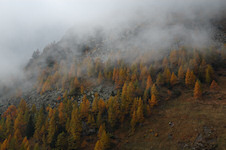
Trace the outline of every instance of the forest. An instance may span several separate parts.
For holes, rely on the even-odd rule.
[[[124,127],[128,129],[129,135],[133,135],[139,128],[142,128],[144,122],[153,116],[152,111],[158,111],[160,106],[169,101],[170,102],[181,95],[181,93],[178,88],[182,91],[192,91],[192,97],[193,101],[206,101],[203,97],[205,90],[217,91],[221,88],[218,82],[218,76],[217,71],[225,67],[226,61],[226,46],[221,47],[210,47],[207,49],[198,49],[186,47],[182,47],[170,50],[155,60],[149,59],[156,55],[156,51],[149,51],[142,53],[133,60],[129,61],[118,56],[126,55],[127,51],[120,51],[110,54],[107,60],[96,57],[96,58],[85,55],[78,60],[76,57],[72,60],[68,60],[64,59],[59,62],[56,61],[44,67],[40,67],[39,74],[34,87],[40,95],[44,95],[47,91],[61,90],[64,95],[57,97],[55,107],[43,104],[40,108],[35,105],[28,105],[25,99],[21,98],[19,105],[11,105],[7,109],[1,116],[0,125],[0,146],[1,150],[16,149],[25,150],[32,149],[36,150],[47,149],[87,149],[104,150],[116,148],[115,140],[117,136],[117,131]],[[103,84],[112,85],[117,92],[112,94],[108,99],[99,98],[99,93],[95,93],[93,97],[87,97],[86,92],[99,85]],[[76,100],[78,94],[82,96],[81,101]],[[16,96],[20,99],[21,95],[19,91]],[[38,58],[39,54],[33,60]],[[155,133],[156,138],[159,135]]]
[[[226,146],[226,10],[226,0],[142,0],[136,1],[124,0],[5,0],[0,0],[0,150],[156,150],[225,150]]]

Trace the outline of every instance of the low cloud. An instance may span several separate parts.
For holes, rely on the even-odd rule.
[[[135,46],[145,50],[152,49],[163,49],[173,45],[177,41],[185,45],[199,47],[207,46],[213,42],[211,38],[213,32],[213,28],[211,24],[211,20],[221,18],[226,6],[225,0],[187,0],[183,1],[179,0],[142,0],[138,1],[132,0],[126,0],[122,1],[118,0],[70,0],[66,1],[60,0],[0,0],[0,7],[0,66],[1,71],[0,76],[0,82],[6,82],[10,81],[12,77],[17,77],[22,76],[22,69],[31,56],[34,50],[38,49],[42,50],[46,45],[54,41],[59,41],[70,27],[81,40],[87,34],[91,33],[95,28],[100,27],[106,36],[112,35],[114,42],[112,46],[115,46],[122,49],[128,46]],[[132,35],[128,40],[122,42],[120,38],[123,32],[129,29],[134,29],[138,26],[140,26],[139,30]]]

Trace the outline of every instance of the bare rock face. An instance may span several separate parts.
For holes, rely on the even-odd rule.
[[[196,150],[203,149],[209,150],[213,150],[217,148],[217,137],[215,129],[213,127],[209,127],[205,126],[203,128],[203,132],[199,134],[194,142],[193,147],[192,149]]]
[[[35,91],[37,90],[30,90],[24,93],[23,93],[21,97],[9,97],[1,98],[1,101],[2,107],[0,107],[0,113],[1,113],[6,110],[8,106],[13,105],[18,105],[21,99],[24,99],[30,107],[34,104],[35,104],[37,108],[40,108],[44,103],[46,106],[51,105],[49,106],[54,107],[59,101],[57,99],[60,95],[62,98],[63,93],[59,90],[48,91],[43,94],[40,94]]]
[[[200,150],[213,150],[217,149],[217,136],[216,131],[214,127],[204,126],[203,125],[203,130],[198,134],[196,138],[193,142],[189,141],[184,141],[184,142],[182,141],[178,142],[179,149],[183,149]]]
[[[18,106],[18,103],[19,105],[21,99],[24,99],[30,107],[34,104],[35,104],[37,108],[39,108],[43,105],[47,106],[54,107],[63,100],[62,98],[64,93],[61,89],[57,90],[46,91],[46,92],[42,94],[38,93],[37,92],[35,89],[32,89],[25,92],[21,95],[23,96],[18,97],[14,97],[10,96],[2,97],[0,99],[0,114],[4,112],[10,105],[14,105]],[[95,95],[95,93],[98,93],[99,98],[103,99],[104,100],[108,100],[110,96],[116,95],[117,93],[117,91],[115,89],[113,84],[109,85],[111,84],[106,85],[104,84],[100,84],[102,85],[95,86],[85,91],[83,95],[78,91],[75,92],[71,95],[70,96],[74,97],[74,100],[78,102],[78,104],[79,106],[82,101],[83,96],[86,95],[87,97],[90,101],[91,103],[94,99]],[[61,97],[61,99],[58,99],[58,97]]]
[[[110,96],[113,96],[117,94],[117,92],[114,87],[115,86],[111,85],[107,84],[109,85],[107,86],[103,84],[101,85],[100,85],[93,87],[92,88],[85,91],[84,90],[84,94],[83,95],[79,93],[78,93],[74,95],[72,95],[76,98],[74,99],[78,102],[79,106],[82,101],[83,96],[86,95],[86,96],[91,102],[93,101],[95,97],[95,93],[98,93],[99,98],[104,100],[108,100]]]

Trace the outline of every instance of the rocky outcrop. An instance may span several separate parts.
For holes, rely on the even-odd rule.
[[[58,105],[56,104],[62,101],[63,93],[61,89],[48,91],[42,94],[39,93],[34,89],[31,90],[27,90],[29,91],[23,93],[21,97],[1,97],[0,100],[0,113],[4,112],[7,108],[9,106],[13,104],[14,105],[18,105],[21,99],[24,99],[30,107],[34,104],[35,104],[37,108],[40,108],[43,104],[46,106],[56,107],[54,106]],[[113,85],[106,85],[102,84],[102,85],[95,86],[89,89],[85,90],[83,95],[78,92],[70,96],[73,96],[75,101],[77,101],[79,105],[82,101],[83,96],[86,95],[88,99],[92,102],[96,93],[98,93],[100,98],[104,100],[107,100],[110,96],[118,94],[117,93],[117,91],[115,90]],[[58,97],[61,97],[61,99],[58,99]]]
[[[43,104],[52,106],[53,107],[55,106],[58,101],[57,100],[58,96],[62,96],[64,94],[60,91],[62,90],[58,90],[48,91],[43,94],[40,94],[36,92],[37,91],[33,89],[28,91],[24,93],[23,93],[21,97],[3,97],[0,99],[2,106],[1,108],[0,106],[0,113],[7,109],[8,106],[13,105],[18,105],[21,99],[23,99],[27,102],[28,106],[33,106],[31,105],[35,104],[37,108],[40,108]]]
[[[189,141],[188,142],[182,141],[178,142],[179,148],[179,149],[183,149],[200,150],[213,150],[217,149],[217,136],[216,129],[214,127],[204,126],[203,125],[203,130],[199,133],[193,142]]]

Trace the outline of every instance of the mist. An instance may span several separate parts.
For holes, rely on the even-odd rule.
[[[23,78],[23,68],[31,57],[32,53],[37,49],[41,50],[48,44],[54,41],[58,41],[68,32],[72,31],[82,40],[96,28],[101,28],[106,36],[112,34],[115,43],[112,45],[120,49],[136,46],[139,50],[160,49],[166,49],[172,46],[177,40],[183,45],[198,47],[204,47],[213,44],[212,36],[214,32],[214,28],[211,24],[211,20],[221,18],[225,11],[226,5],[226,0],[189,0],[184,1],[176,0],[141,0],[137,1],[133,0],[126,0],[122,1],[118,0],[66,0],[68,1],[60,0],[0,0],[0,7],[0,67],[1,71],[0,76],[0,83],[7,83],[13,78]],[[120,38],[122,33],[126,30],[131,28],[135,28],[138,26],[144,26],[138,32],[122,44]]]

